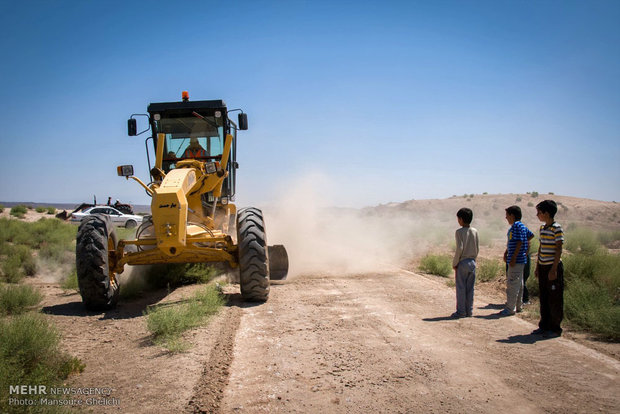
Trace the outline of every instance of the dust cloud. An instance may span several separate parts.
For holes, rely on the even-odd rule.
[[[311,273],[360,273],[384,271],[394,266],[401,266],[425,248],[425,243],[420,243],[418,230],[423,223],[405,211],[395,211],[383,212],[376,209],[349,209],[330,206],[329,194],[333,191],[327,179],[319,174],[311,174],[304,177],[290,180],[277,203],[262,208],[264,212],[269,245],[282,244],[286,247],[289,257],[289,277]]]

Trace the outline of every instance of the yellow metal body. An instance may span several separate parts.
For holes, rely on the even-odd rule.
[[[125,264],[136,265],[163,263],[216,262],[227,262],[233,267],[238,266],[237,247],[229,233],[229,225],[231,218],[236,216],[236,205],[228,203],[224,204],[219,202],[222,191],[222,185],[227,176],[227,167],[233,139],[231,135],[226,136],[221,160],[216,172],[206,173],[205,162],[192,159],[188,159],[177,162],[176,167],[165,174],[162,169],[164,146],[164,134],[159,134],[157,142],[155,167],[161,179],[147,186],[138,179],[134,177],[152,196],[151,210],[152,214],[152,225],[144,235],[135,240],[120,240],[117,248],[113,253],[111,270],[116,273],[122,273]],[[202,195],[210,192],[215,199],[208,207],[204,205]],[[134,245],[137,251],[126,251],[127,245]]]

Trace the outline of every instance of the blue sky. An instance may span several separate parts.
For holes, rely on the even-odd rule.
[[[191,100],[224,99],[231,108],[242,107],[249,117],[250,129],[239,136],[238,205],[269,205],[291,186],[317,176],[323,196],[333,205],[358,207],[411,199],[441,198],[468,193],[522,193],[534,191],[620,202],[620,2],[616,1],[260,1],[21,1],[0,0],[0,76],[0,139],[4,155],[0,168],[0,201],[76,202],[110,197],[145,205],[151,201],[135,183],[116,176],[116,165],[133,164],[139,177],[148,179],[143,137],[127,137],[126,120],[133,113],[145,113],[148,103],[180,100],[181,90],[189,90]]]

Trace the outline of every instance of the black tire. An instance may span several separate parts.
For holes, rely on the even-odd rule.
[[[103,215],[94,215],[86,218],[82,221],[78,229],[76,245],[76,266],[79,289],[83,303],[88,310],[106,310],[114,307],[118,301],[120,287],[117,279],[109,270],[110,261],[109,254],[111,250],[115,250],[118,242],[115,230],[110,219]]]
[[[286,280],[287,275],[288,273],[289,263],[287,251],[283,245],[274,245],[272,246],[268,246],[268,250],[270,271],[270,280]]]
[[[128,219],[125,224],[125,228],[130,229],[135,228],[137,226],[137,222],[135,220],[131,219]]]
[[[244,300],[265,302],[268,298],[270,288],[268,251],[264,221],[261,210],[254,208],[245,208],[240,210],[237,215],[237,237],[239,249],[239,262],[240,284],[241,293]]]

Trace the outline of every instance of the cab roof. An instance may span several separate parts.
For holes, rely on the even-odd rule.
[[[214,110],[220,110],[226,113],[226,103],[222,100],[207,100],[203,101],[183,101],[173,102],[153,103],[149,104],[147,110],[150,114],[159,113],[176,114],[187,113],[190,111],[194,111],[203,109]]]

